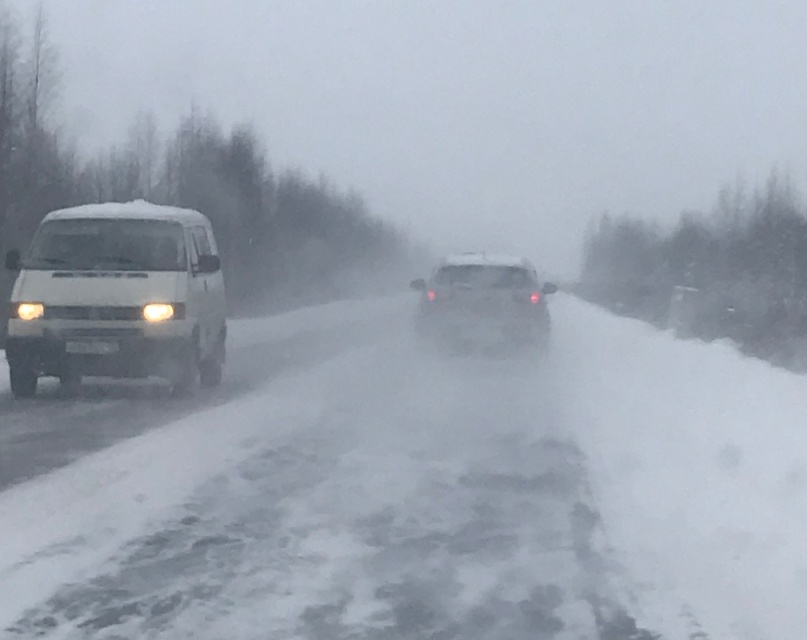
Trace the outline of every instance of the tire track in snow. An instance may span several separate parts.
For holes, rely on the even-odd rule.
[[[306,440],[305,447],[295,448],[292,443],[276,450],[265,451],[242,466],[236,476],[216,478],[200,489],[200,500],[184,505],[183,514],[155,533],[132,541],[110,560],[112,570],[85,583],[66,586],[40,608],[31,611],[7,632],[18,637],[72,637],[83,638],[128,637],[120,633],[133,626],[137,629],[131,637],[157,632],[189,606],[210,604],[214,608],[229,581],[249,570],[244,552],[257,541],[282,549],[288,543],[277,526],[282,516],[281,499],[288,499],[311,484],[322,481],[329,468],[328,463],[311,448],[311,440]],[[222,510],[216,501],[225,499],[234,513],[249,515],[248,519],[211,517],[211,513]],[[235,484],[240,485],[238,499],[232,493]]]
[[[198,637],[204,621],[215,620],[220,638],[228,626],[238,627],[241,614],[253,620],[263,612],[262,628],[275,637],[390,639],[394,638],[566,638],[598,627],[602,640],[644,640],[653,636],[640,634],[614,636],[611,630],[631,628],[625,615],[590,619],[577,582],[574,519],[579,516],[578,491],[582,469],[563,452],[571,449],[551,440],[528,447],[540,468],[531,470],[467,469],[454,479],[433,472],[401,503],[387,504],[347,523],[318,512],[309,505],[336,498],[329,486],[344,472],[346,451],[335,457],[331,440],[301,438],[297,443],[257,456],[234,478],[220,478],[200,492],[206,497],[187,507],[187,513],[160,532],[129,544],[115,564],[116,570],[85,584],[64,589],[42,608],[31,612],[9,632],[22,636],[107,639],[160,635],[173,638]],[[227,519],[208,515],[222,512],[221,501],[230,501]],[[267,604],[284,602],[286,613],[272,613]],[[342,544],[346,559],[331,551],[335,541]],[[264,637],[234,633],[228,637]]]

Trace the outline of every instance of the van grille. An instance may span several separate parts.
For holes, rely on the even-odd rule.
[[[52,278],[134,278],[148,278],[148,274],[143,272],[120,272],[98,271],[57,271],[52,274]]]
[[[50,334],[62,339],[79,338],[135,338],[143,336],[142,330],[135,328],[102,328],[94,327],[95,328],[61,330],[58,334],[54,333]]]
[[[45,319],[72,320],[115,321],[136,321],[142,319],[142,307],[79,306],[46,306],[44,315]]]

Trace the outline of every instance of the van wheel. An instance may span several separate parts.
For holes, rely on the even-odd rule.
[[[80,391],[82,380],[81,374],[73,368],[68,367],[59,377],[60,383],[60,389],[63,396],[69,398],[77,397]]]
[[[199,361],[198,348],[194,348],[184,357],[181,366],[181,371],[177,380],[174,381],[171,388],[171,393],[173,397],[187,397],[193,395],[200,377],[200,365]]]
[[[214,354],[212,356],[201,362],[200,369],[200,382],[203,387],[208,388],[219,386],[221,384],[223,376],[223,364],[225,360],[225,344],[223,336],[219,342]]]
[[[17,364],[10,366],[10,384],[12,392],[15,398],[30,398],[35,396],[38,384],[38,375],[32,367]]]
[[[221,362],[215,358],[211,358],[202,362],[200,368],[200,382],[203,387],[209,388],[219,386],[223,377],[223,368]]]

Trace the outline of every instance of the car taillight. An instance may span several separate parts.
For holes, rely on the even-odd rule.
[[[540,302],[541,298],[541,294],[537,292],[535,292],[531,294],[530,298],[530,302],[533,304],[537,304]]]
[[[429,301],[434,301],[436,298],[436,292],[433,290],[428,290],[427,293],[427,297]]]

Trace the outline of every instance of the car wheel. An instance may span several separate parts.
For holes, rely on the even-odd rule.
[[[18,364],[10,366],[10,384],[12,392],[15,398],[29,398],[35,396],[38,384],[38,374],[32,367]]]

